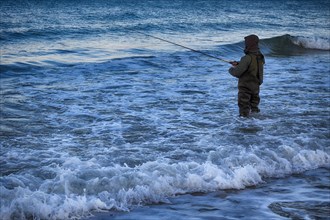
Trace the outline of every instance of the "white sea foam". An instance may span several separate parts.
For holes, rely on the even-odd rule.
[[[256,152],[244,152],[240,155],[234,155],[228,158],[222,158],[221,152],[211,152],[210,155],[214,162],[227,161],[221,165],[217,165],[209,161],[203,163],[189,162],[169,163],[169,161],[160,161],[148,162],[132,168],[126,166],[102,167],[95,160],[83,161],[77,158],[65,158],[66,162],[62,166],[54,168],[57,173],[57,178],[45,181],[35,190],[31,190],[29,184],[37,184],[32,182],[23,184],[12,189],[1,188],[1,197],[8,199],[1,204],[1,215],[3,219],[20,218],[28,218],[33,216],[38,219],[67,219],[71,217],[88,216],[92,211],[109,210],[118,210],[127,211],[135,205],[162,202],[168,202],[167,198],[177,194],[197,192],[207,192],[226,189],[240,189],[261,183],[268,177],[277,177],[323,166],[330,166],[330,155],[320,150],[315,151],[305,150],[301,152],[289,147],[282,147],[289,154],[270,152],[263,154]],[[14,180],[15,176],[6,177]]]
[[[326,50],[330,50],[330,40],[329,38],[315,37],[297,37],[293,38],[293,43],[297,45],[301,46],[305,48],[311,49]]]

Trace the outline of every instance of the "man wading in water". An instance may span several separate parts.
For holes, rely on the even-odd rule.
[[[241,58],[240,62],[233,62],[230,64],[234,65],[229,69],[229,73],[235,77],[239,78],[238,85],[238,100],[239,112],[240,116],[247,117],[252,113],[257,113],[261,111],[258,106],[260,102],[259,92],[260,90],[260,86],[263,82],[263,65],[265,64],[265,60],[263,55],[260,51],[258,46],[259,40],[258,36],[254,35],[250,35],[245,38],[245,47],[244,51],[246,55]]]

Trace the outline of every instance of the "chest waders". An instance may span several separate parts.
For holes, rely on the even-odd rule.
[[[239,112],[240,116],[247,117],[252,111],[252,113],[256,113],[260,112],[259,106],[260,100],[259,92],[260,90],[260,85],[262,82],[262,78],[260,72],[259,59],[258,55],[253,56],[253,55],[248,54],[248,55],[251,59],[251,61],[245,73],[240,77],[238,89],[239,89],[238,96],[238,100]],[[253,74],[253,65],[251,68],[251,64],[256,66],[256,74]]]

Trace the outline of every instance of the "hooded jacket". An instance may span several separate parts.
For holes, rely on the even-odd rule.
[[[238,86],[240,90],[244,90],[248,92],[257,93],[259,92],[259,87],[263,82],[263,66],[265,62],[264,57],[260,51],[258,46],[259,40],[258,36],[254,35],[250,35],[245,38],[245,47],[244,51],[246,55],[242,57],[239,63],[236,67],[231,67],[228,72],[235,77],[239,78]]]

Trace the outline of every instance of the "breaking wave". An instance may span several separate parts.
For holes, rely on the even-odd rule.
[[[330,43],[329,39],[322,38],[320,37],[291,37],[291,40],[293,43],[294,44],[307,49],[326,50],[330,50]]]
[[[326,51],[328,52],[330,49],[330,40],[322,37],[312,37],[296,36],[292,36],[287,34],[287,35],[280,36],[261,40],[261,44],[262,50],[271,55],[296,55],[319,52]]]
[[[4,177],[1,186],[1,198],[7,198],[1,205],[1,213],[2,219],[27,219],[31,218],[42,219],[64,219],[87,216],[93,211],[111,210],[128,211],[134,206],[155,203],[167,203],[170,196],[195,192],[208,192],[227,189],[241,189],[262,183],[267,177],[279,177],[319,167],[326,166],[330,163],[330,156],[322,150],[305,150],[301,151],[287,146],[281,146],[279,152],[268,150],[264,153],[258,150],[242,151],[237,155],[226,156],[225,150],[218,149],[209,153],[208,160],[202,163],[192,162],[184,162],[172,163],[164,159],[160,161],[150,161],[134,167],[130,167],[126,165],[101,166],[95,158],[87,161],[83,161],[76,157],[67,157],[67,155],[61,155],[62,165],[49,165],[41,168],[42,175],[37,177],[29,173],[18,175],[12,174]]]

